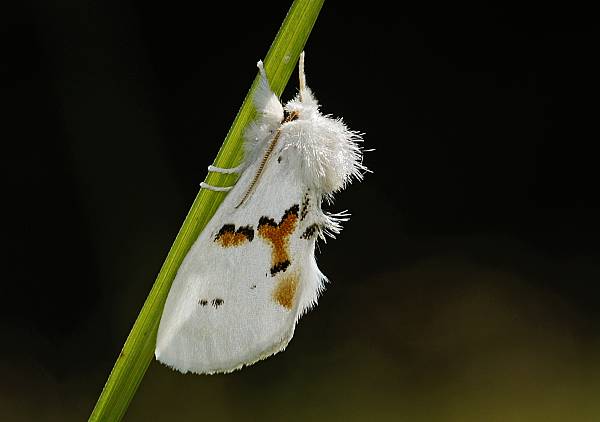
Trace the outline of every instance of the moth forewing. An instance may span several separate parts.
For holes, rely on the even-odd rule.
[[[156,356],[158,360],[182,372],[206,373],[229,372],[267,357],[284,349],[292,337],[297,319],[315,304],[326,279],[317,266],[314,252],[316,239],[326,233],[338,233],[347,216],[324,213],[321,208],[322,198],[344,187],[352,177],[360,178],[363,168],[361,150],[356,144],[361,138],[340,122],[320,113],[318,104],[305,82],[302,54],[300,64],[301,89],[298,96],[283,107],[271,90],[261,61],[259,67],[261,79],[254,97],[258,117],[245,133],[245,158],[239,179],[186,256],[176,276],[166,301],[157,336]],[[229,171],[211,166],[210,171]],[[203,188],[216,188],[205,184]]]

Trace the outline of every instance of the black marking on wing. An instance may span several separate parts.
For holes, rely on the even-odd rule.
[[[309,240],[310,239],[320,232],[320,226],[317,224],[313,224],[309,226],[308,226],[300,237],[301,239],[305,239]]]
[[[271,276],[273,276],[279,272],[283,272],[288,268],[290,264],[290,260],[286,260],[284,261],[279,262],[270,268],[270,270]]]
[[[225,247],[238,246],[242,244],[246,241],[251,242],[254,238],[254,229],[250,225],[238,227],[237,231],[234,224],[224,224],[214,238],[215,242],[221,243],[221,245]]]
[[[304,195],[302,205],[300,216],[300,221],[304,220],[307,214],[309,209],[310,201],[309,193],[307,191]]]
[[[262,216],[259,220],[258,229],[260,229],[260,227],[266,225],[274,227],[277,227],[278,225],[272,218],[264,216]]]

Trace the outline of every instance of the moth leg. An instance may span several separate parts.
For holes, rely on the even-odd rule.
[[[211,172],[226,174],[234,174],[240,173],[242,169],[242,165],[237,166],[232,168],[222,168],[211,165],[208,166],[208,171]],[[227,192],[233,188],[233,186],[225,187],[221,187],[213,186],[203,182],[200,184],[201,188],[202,188],[214,191],[221,192]]]
[[[204,182],[201,182],[200,187],[206,189],[219,192],[226,192],[230,191],[233,187],[234,186],[224,187],[219,187],[210,185]]]
[[[232,168],[222,168],[211,165],[208,166],[208,171],[211,172],[221,173],[226,174],[240,173],[242,168],[242,165],[237,166]]]

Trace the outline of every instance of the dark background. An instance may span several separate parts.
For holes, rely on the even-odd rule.
[[[475,421],[591,421],[600,419],[600,261],[597,180],[597,70],[591,11],[560,8],[412,5],[390,10],[385,3],[326,2],[306,47],[308,80],[327,113],[343,116],[351,128],[365,132],[366,165],[375,172],[339,195],[331,211],[349,209],[354,216],[338,239],[321,246],[320,267],[332,281],[316,309],[303,318],[286,352],[227,376],[183,376],[152,362],[125,420],[311,420],[338,417],[348,420]],[[2,144],[4,255],[0,328],[4,338],[0,354],[0,420],[86,420],[184,217],[256,73],[255,62],[264,56],[287,10],[288,2],[197,3],[95,2],[62,1],[28,6],[1,15],[3,103]],[[290,99],[298,85],[294,76],[282,98]]]

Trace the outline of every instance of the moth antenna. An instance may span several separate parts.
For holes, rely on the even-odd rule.
[[[302,51],[299,58],[299,91],[300,101],[303,101],[303,94],[305,90],[306,84],[306,79],[304,69],[305,52],[303,51]]]

